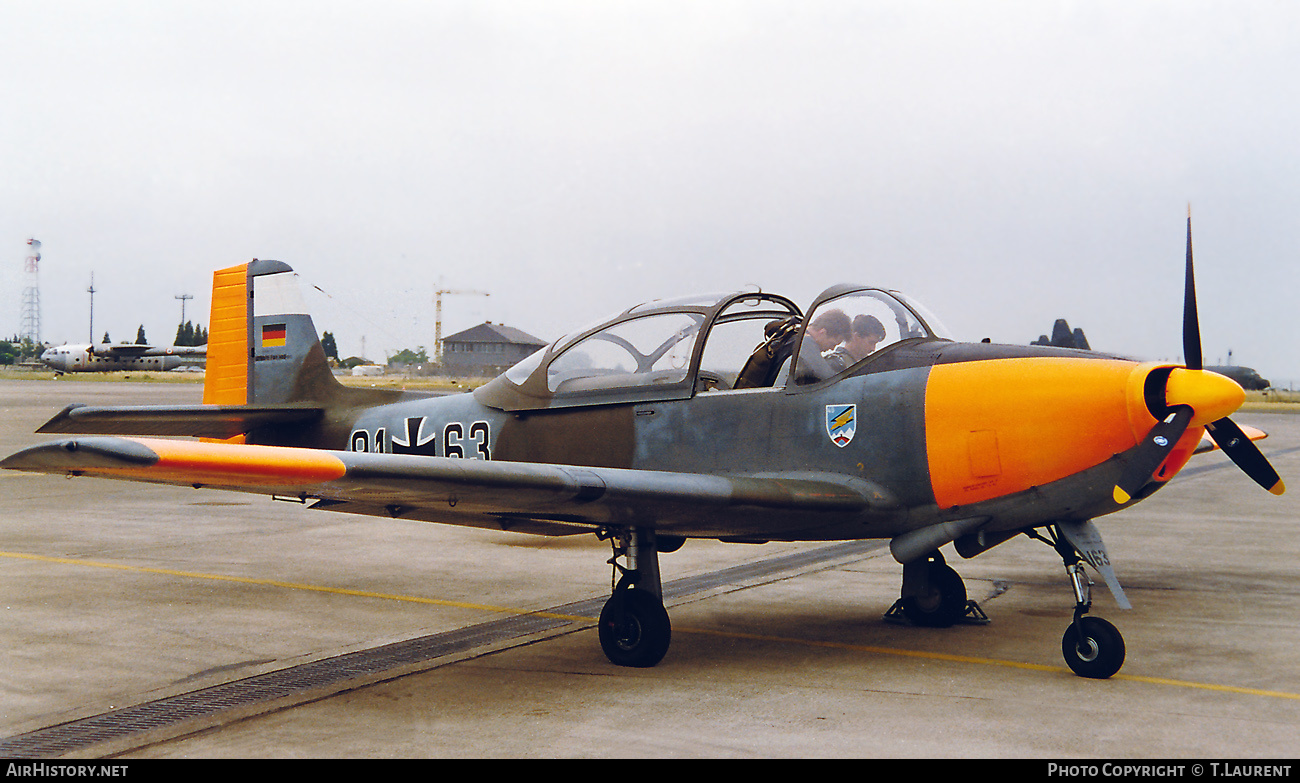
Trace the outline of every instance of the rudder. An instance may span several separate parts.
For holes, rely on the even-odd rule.
[[[341,388],[329,368],[315,328],[299,289],[297,275],[289,265],[274,260],[257,260],[214,272],[207,366],[203,400],[205,404],[236,405],[273,405],[297,402],[327,402],[336,398]]]

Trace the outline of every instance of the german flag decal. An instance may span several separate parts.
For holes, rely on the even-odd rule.
[[[286,344],[286,325],[282,323],[278,324],[264,324],[261,328],[261,347],[284,347]]]

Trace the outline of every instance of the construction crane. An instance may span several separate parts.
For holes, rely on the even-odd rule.
[[[488,292],[478,290],[442,289],[440,279],[439,287],[435,292],[435,333],[434,358],[437,363],[441,364],[443,359],[442,328],[442,304],[444,295],[473,295],[490,296]]]

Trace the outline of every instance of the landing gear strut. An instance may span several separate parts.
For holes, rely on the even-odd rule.
[[[1124,663],[1126,650],[1123,637],[1112,623],[1098,617],[1086,616],[1091,607],[1091,581],[1083,567],[1084,561],[1058,525],[1050,529],[1052,536],[1051,541],[1033,532],[1029,535],[1051,545],[1062,558],[1076,598],[1073,621],[1062,637],[1062,654],[1069,668],[1082,678],[1106,679],[1117,673]]]
[[[598,633],[602,649],[609,660],[616,665],[632,667],[654,667],[666,655],[671,639],[671,628],[668,615],[663,605],[657,552],[654,530],[646,528],[635,528],[610,534],[613,556],[609,561],[618,577],[611,596],[602,609],[598,623]],[[619,557],[625,558],[626,566],[618,563]]]

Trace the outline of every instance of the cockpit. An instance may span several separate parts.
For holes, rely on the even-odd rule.
[[[760,292],[736,292],[645,303],[554,341],[475,392],[479,401],[506,411],[681,399],[697,394],[765,389],[795,389],[828,382],[855,371],[899,345],[948,338],[946,331],[925,310],[896,292],[862,286],[838,285],[820,294],[806,316],[794,302],[780,295]]]

